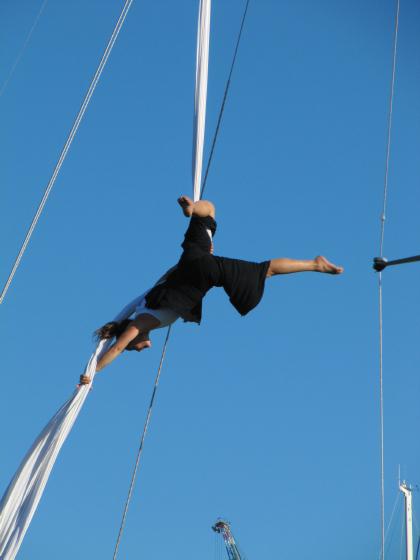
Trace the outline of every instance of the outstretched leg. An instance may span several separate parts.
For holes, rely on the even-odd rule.
[[[215,207],[213,203],[209,201],[205,200],[201,200],[194,202],[192,199],[185,195],[183,195],[176,200],[181,207],[185,216],[190,217],[194,215],[200,217],[205,217],[210,216],[215,219]]]
[[[332,274],[341,274],[344,269],[330,262],[324,256],[318,256],[312,260],[294,260],[286,258],[271,259],[267,274],[267,278],[275,275],[295,273],[308,271]]]

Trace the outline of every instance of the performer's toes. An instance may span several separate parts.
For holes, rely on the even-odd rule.
[[[180,196],[177,201],[181,207],[185,216],[189,217],[192,215],[194,202],[187,196],[185,195]]]

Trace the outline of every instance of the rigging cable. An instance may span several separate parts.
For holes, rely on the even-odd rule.
[[[171,324],[168,328],[167,332],[155,381],[143,431],[141,438],[136,460],[131,479],[128,493],[124,509],[119,531],[114,551],[113,560],[116,560],[118,552],[122,534],[125,524],[129,505],[134,488],[137,473],[139,466],[145,438],[150,421],[154,401],[160,377],[161,371],[166,353],[167,346],[171,330]]]
[[[384,484],[384,415],[383,392],[383,315],[382,292],[382,272],[378,271],[378,278],[379,319],[379,375],[380,409],[380,453],[381,475],[381,559],[384,560],[385,556],[385,545]],[[387,203],[390,154],[392,123],[393,105],[395,81],[398,32],[399,18],[400,0],[396,0],[396,9],[394,33],[393,59],[389,105],[387,142],[386,149],[385,169],[383,199],[383,205],[381,217],[380,252],[380,257],[383,258],[383,251]]]
[[[385,533],[385,542],[386,546],[385,551],[387,553],[390,551],[395,533],[397,525],[396,523],[392,524],[393,522],[394,516],[396,512],[398,507],[401,503],[400,498],[400,492],[398,491],[395,499],[393,508],[390,519],[388,523],[388,526]],[[378,560],[380,560],[381,556],[381,549],[379,549],[378,556]]]
[[[133,0],[126,0],[117,22],[104,52],[102,58],[96,71],[77,115],[58,160],[37,210],[9,275],[0,295],[0,304],[2,303],[19,265],[36,226],[65,159],[85,113],[111,52],[131,6]]]
[[[114,551],[113,560],[116,560],[122,535],[124,528],[129,506],[134,489],[135,484],[140,463],[141,454],[143,449],[147,428],[149,424],[160,375],[164,360],[171,330],[171,326],[169,326],[164,344],[159,367],[154,386],[148,412],[135,463],[127,497],[123,513],[119,531]],[[242,32],[250,0],[247,0],[243,15],[240,29],[229,74],[226,85],[223,100],[220,109],[216,128],[212,142],[212,148],[208,160],[200,198],[203,193],[212,159],[214,149],[217,139],[223,113],[226,101],[232,74],[236,59],[239,46],[241,40]]]
[[[2,96],[12,77],[29,43],[33,33],[44,10],[48,0],[43,0],[43,2],[34,21],[18,54],[9,72],[0,89],[0,97]]]
[[[400,501],[400,492],[398,491],[395,499],[392,511],[385,534],[385,542],[389,536],[388,545],[388,550],[389,550],[393,536],[394,529],[394,527],[390,535],[390,531],[395,513],[398,505],[399,505]],[[378,558],[380,558],[381,552],[380,550],[379,553]]]

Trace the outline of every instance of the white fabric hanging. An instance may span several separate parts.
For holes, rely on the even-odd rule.
[[[69,400],[62,406],[45,427],[28,452],[0,501],[0,560],[13,560],[16,555],[39,502],[58,454],[72,427],[89,393],[91,384],[78,387]],[[93,380],[95,376],[97,360],[112,342],[104,339],[98,344],[85,369],[85,373]],[[144,293],[126,306],[117,316],[114,320],[119,321],[132,315],[138,303],[143,299]]]
[[[91,384],[78,387],[69,400],[62,406],[45,427],[28,452],[0,501],[0,560],[13,560],[18,552],[21,544],[41,497],[58,454],[70,431],[90,391]],[[197,41],[196,78],[193,141],[193,197],[195,201],[200,199],[206,108],[211,0],[200,0]],[[112,342],[104,340],[100,342],[85,368],[85,374],[89,376],[93,383],[98,359]],[[144,293],[126,306],[114,319],[119,322],[133,314],[138,303],[145,297]]]
[[[195,97],[194,110],[193,133],[193,154],[192,163],[193,185],[193,193],[194,201],[200,200],[201,191],[202,169],[205,126],[207,93],[209,47],[210,25],[211,0],[200,0],[197,36],[196,71]]]

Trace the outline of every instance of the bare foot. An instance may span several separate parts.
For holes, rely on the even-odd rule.
[[[183,213],[186,217],[190,217],[192,216],[194,203],[192,199],[185,195],[180,196],[177,201],[181,207],[183,211]]]
[[[321,256],[317,256],[314,260],[316,267],[316,271],[324,273],[333,274],[341,274],[344,270],[344,268],[336,265],[328,261],[325,257]]]

